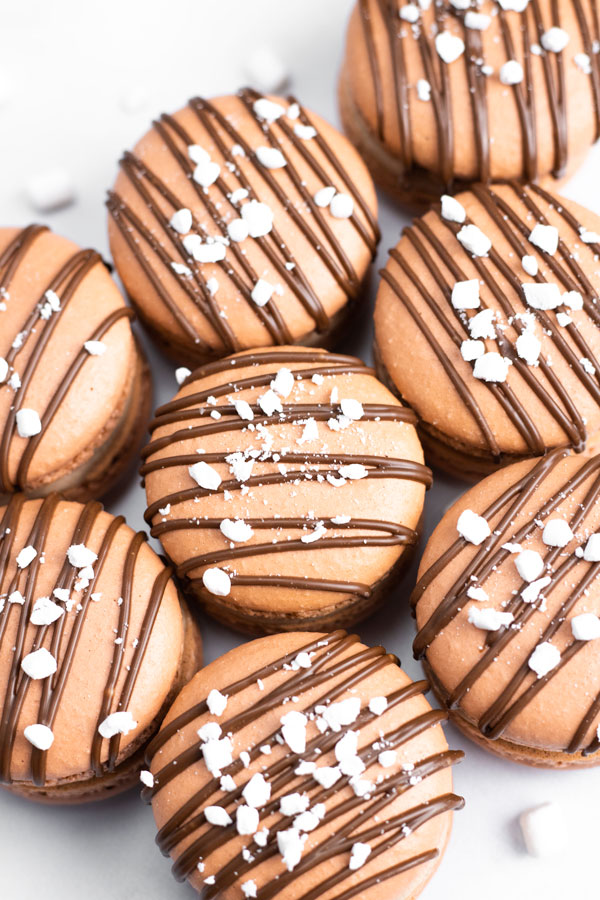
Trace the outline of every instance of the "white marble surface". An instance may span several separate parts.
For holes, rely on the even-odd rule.
[[[292,87],[305,104],[336,122],[335,88],[350,0],[128,0],[87,3],[74,0],[34,1],[2,4],[0,83],[0,218],[3,224],[24,225],[37,218],[80,243],[107,252],[104,194],[115,177],[117,160],[160,111],[177,109],[192,95],[233,91],[244,83],[243,62],[258,43],[272,46],[285,59],[293,78]],[[456,789],[466,797],[466,809],[456,816],[453,837],[440,870],[423,895],[424,900],[500,900],[512,895],[516,900],[596,897],[600,892],[597,861],[600,826],[600,771],[574,772],[536,771],[498,760],[471,745],[448,727],[450,745],[465,749],[467,757],[456,771]],[[151,811],[132,792],[103,804],[66,808],[38,807],[3,792],[0,796],[0,899],[5,900],[107,900],[163,900],[194,897],[190,888],[176,884],[153,842],[154,828]],[[523,809],[550,800],[560,802],[568,821],[572,842],[564,852],[542,861],[524,854],[515,820]],[[383,610],[358,630],[367,642],[384,641],[414,677],[421,675],[410,651],[414,628],[406,607],[414,578],[411,570]],[[30,176],[55,165],[65,166],[75,179],[79,200],[67,210],[41,217],[28,206],[23,189]],[[600,212],[600,150],[597,146],[566,193]],[[131,525],[143,528],[144,495],[134,472],[128,486],[106,499],[109,510],[125,513]],[[463,488],[440,475],[426,501],[426,535],[444,510]],[[382,197],[381,220],[383,235],[378,262],[381,266],[407,219]],[[170,398],[175,388],[173,369],[145,340],[154,367],[156,404]],[[203,622],[207,662],[243,640],[222,627]],[[371,335],[345,347],[369,358]],[[123,103],[137,94],[147,99],[136,113],[123,111]]]

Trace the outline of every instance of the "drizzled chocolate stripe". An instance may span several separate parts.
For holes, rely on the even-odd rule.
[[[436,233],[425,219],[418,219],[403,232],[443,294],[443,302],[432,297],[421,278],[411,265],[401,244],[390,251],[390,255],[441,328],[459,350],[462,342],[470,337],[468,311],[454,309],[450,300],[454,283],[469,278],[459,263],[461,256],[471,261],[494,302],[482,300],[477,312],[487,309],[499,310],[519,336],[527,328],[517,316],[527,305],[521,285],[529,276],[517,274],[493,246],[486,258],[471,256],[456,242],[449,243]],[[600,325],[595,289],[571,248],[573,241],[580,240],[581,223],[549,194],[536,186],[523,187],[515,182],[507,182],[516,200],[522,202],[540,224],[549,224],[536,198],[552,206],[561,215],[564,225],[556,255],[543,254],[544,263],[551,270],[552,278],[563,290],[581,292],[584,311],[594,327]],[[538,398],[565,435],[565,439],[576,452],[584,451],[588,435],[584,420],[571,396],[545,355],[541,354],[536,368],[527,365],[501,331],[497,330],[496,342],[501,355],[511,360],[511,369]],[[381,274],[420,329],[470,413],[492,456],[498,461],[502,454],[493,432],[493,424],[475,398],[468,379],[462,377],[447,358],[432,329],[420,315],[407,290],[387,267]],[[531,310],[558,352],[592,398],[600,407],[600,381],[597,373],[590,374],[581,360],[588,359],[598,372],[600,364],[586,340],[583,329],[572,323],[564,327],[558,325],[555,312]],[[520,259],[532,251],[528,241],[532,228],[509,201],[492,188],[476,185],[472,190],[485,212],[493,221],[509,244],[514,258]],[[533,455],[545,452],[545,444],[532,414],[511,384],[479,381],[499,403]],[[461,226],[444,219],[438,218],[451,237],[456,237]],[[548,281],[539,271],[532,280],[541,284]],[[505,280],[511,286],[508,292],[503,285]],[[467,217],[464,224],[475,224]],[[574,344],[566,340],[564,331]]]
[[[81,349],[69,367],[46,408],[40,415],[42,429],[40,433],[30,438],[19,462],[14,482],[9,475],[9,459],[12,442],[16,434],[16,416],[23,403],[27,389],[38,372],[40,361],[65,310],[73,299],[83,281],[96,264],[103,261],[101,256],[93,250],[79,250],[72,255],[41,291],[38,300],[22,327],[15,335],[5,359],[9,366],[14,366],[22,349],[34,343],[32,351],[24,369],[20,374],[20,386],[16,389],[14,402],[9,410],[0,440],[0,494],[26,489],[31,461],[47,429],[89,355],[82,344],[89,340],[100,340],[113,325],[122,318],[133,318],[132,310],[124,307],[109,314],[93,332],[83,338]],[[48,230],[45,226],[32,225],[19,232],[0,256],[0,294],[7,293],[20,265],[24,262],[29,252],[34,252],[34,241]],[[45,321],[41,311],[45,301],[45,293],[50,290],[58,294],[61,308],[53,312]],[[12,390],[8,385],[0,385],[0,389]]]
[[[48,558],[46,565],[53,565],[52,548],[48,543],[53,517],[61,500],[59,494],[51,494],[42,501],[32,528],[23,546],[34,546],[38,553],[27,568],[18,569],[7,584],[6,577],[10,562],[21,548],[13,545],[25,501],[23,495],[17,494],[0,511],[0,586],[4,597],[14,591],[20,591],[25,599],[23,605],[4,602],[0,615],[0,653],[10,653],[11,665],[3,700],[0,721],[0,783],[11,784],[11,762],[20,714],[32,682],[21,667],[21,661],[26,654],[45,646],[57,661],[57,672],[43,681],[36,722],[52,728],[56,718],[85,624],[91,598],[117,534],[126,521],[122,516],[112,519],[101,541],[93,577],[81,594],[77,612],[65,612],[52,625],[34,626],[33,644],[29,645],[31,634],[30,616],[35,602],[37,578],[44,550]],[[164,568],[154,582],[141,628],[137,636],[123,687],[118,695],[114,692],[124,660],[125,640],[134,639],[128,632],[131,610],[132,589],[139,552],[145,540],[143,532],[132,536],[126,557],[121,584],[122,603],[119,607],[118,635],[123,641],[116,645],[102,697],[97,726],[112,712],[127,709],[138,677],[151,634],[171,572]],[[103,740],[96,727],[90,746],[90,767],[96,776],[113,771],[119,760],[121,734],[110,739],[108,759],[102,762]],[[92,501],[81,508],[69,545],[86,543],[102,509],[100,502]],[[39,788],[46,784],[47,752],[31,746],[31,781]],[[73,591],[78,572],[65,558],[51,592],[58,588]],[[14,647],[3,647],[11,615],[19,618]],[[114,641],[112,630],[106,629],[109,640]],[[67,636],[67,618],[71,627]]]
[[[591,479],[591,484],[582,501],[576,507],[568,523],[574,534],[597,504],[600,494],[600,456],[582,461],[575,474],[565,481],[540,508],[533,502],[537,489],[564,459],[567,451],[555,451],[543,458],[488,506],[480,515],[492,523],[493,533],[458,576],[428,620],[421,628],[414,642],[415,657],[423,657],[438,635],[453,620],[468,601],[467,590],[471,585],[482,586],[497,571],[511,554],[502,546],[508,542],[521,543],[544,525],[551,513]],[[500,738],[517,716],[587,643],[574,638],[562,653],[560,663],[542,678],[533,678],[527,659],[521,664],[507,684],[480,717],[477,724],[482,734],[492,740]],[[452,692],[448,692],[427,665],[438,691],[450,709],[458,707],[465,696],[512,641],[523,635],[525,627],[539,607],[534,603],[526,603],[520,595],[524,582],[503,608],[514,615],[514,627],[504,627],[496,632],[488,632],[486,639],[487,647],[474,665]],[[590,562],[577,582],[573,580],[572,570],[582,561],[573,554],[555,568],[562,548],[549,546],[543,558],[545,571],[552,578],[542,593],[548,599],[556,587],[572,581],[572,590],[543,631],[538,643],[551,641],[579,599],[585,594],[598,576],[600,564]],[[414,590],[411,601],[414,608],[443,571],[468,546],[461,536],[424,573]],[[564,752],[586,756],[600,749],[600,741],[596,735],[586,746],[584,742],[591,725],[600,710],[600,694],[592,702]],[[512,523],[527,509],[527,522],[515,532]]]
[[[291,872],[283,872],[257,889],[258,900],[271,900],[313,867],[350,851],[356,841],[372,841],[371,861],[399,843],[408,834],[435,817],[463,806],[462,799],[453,794],[439,795],[389,818],[385,816],[387,806],[422,780],[458,762],[463,754],[448,750],[415,761],[410,772],[403,769],[377,783],[367,797],[350,796],[328,809],[319,826],[333,826],[335,831],[305,854]],[[309,643],[222,689],[228,697],[237,695],[260,680],[264,685],[264,694],[253,708],[239,713],[221,724],[223,733],[231,735],[282,705],[292,695],[300,700],[308,692],[324,688],[305,713],[332,702],[357,687],[382,667],[398,664],[396,658],[386,654],[382,647],[356,649],[357,638],[340,631]],[[179,842],[186,842],[185,849],[174,858],[173,873],[179,881],[191,876],[198,862],[237,837],[235,825],[204,828],[207,824],[203,809],[220,789],[220,779],[210,776],[208,782],[172,813],[157,835],[157,842],[163,853],[174,853]],[[349,776],[342,776],[333,787],[323,788],[310,776],[296,778],[293,773],[300,760],[313,761],[332,751],[341,733],[325,732],[308,739],[304,753],[287,752],[282,758],[260,769],[271,787],[271,797],[261,812],[264,819],[278,813],[280,798],[288,791],[291,779],[297,782],[293,790],[310,795],[310,807],[336,796],[349,784]],[[277,834],[292,826],[294,817],[281,814],[276,825],[272,826],[264,847],[252,845],[252,854],[236,853],[214,877],[214,882],[203,889],[210,900],[242,878],[252,878],[253,870],[278,853]],[[155,774],[153,787],[142,791],[147,802],[154,798],[176,777],[188,769],[203,765],[200,747],[194,744],[169,761]],[[440,723],[446,716],[441,710],[431,710],[404,722],[398,727],[380,735],[387,748],[396,749]],[[351,897],[370,886],[437,857],[438,851],[434,848],[408,858],[338,894],[337,898]],[[148,762],[184,727],[209,711],[204,699],[166,725],[148,748]],[[388,711],[427,691],[427,682],[410,683],[388,696]],[[224,792],[219,803],[233,818],[244,787]],[[378,750],[368,743],[357,751],[366,769],[377,763]],[[294,671],[288,666],[302,650],[312,655],[310,668]],[[377,717],[365,706],[351,728],[359,731]],[[328,888],[343,884],[352,871],[344,868],[329,879]],[[288,677],[284,684],[268,689],[270,677],[286,668]],[[223,770],[223,774],[234,776],[244,768],[241,760],[237,759]],[[274,742],[279,731],[272,731],[261,740],[261,746]],[[261,756],[262,750],[257,746],[247,748],[251,761]],[[326,685],[343,673],[343,679],[333,688]],[[348,823],[336,824],[350,812],[355,813]],[[340,659],[341,654],[354,648],[354,652]],[[191,843],[187,839],[202,830]],[[313,890],[302,897],[313,897]]]
[[[403,182],[408,189],[418,167],[414,162],[416,134],[411,121],[410,100],[416,86],[409,82],[407,57],[410,53],[409,42],[414,41],[418,48],[425,79],[429,82],[436,127],[440,189],[452,191],[457,183],[454,171],[454,147],[460,140],[462,123],[453,118],[448,66],[436,53],[429,18],[421,11],[417,23],[399,22],[397,0],[359,0],[359,15],[371,73],[378,139],[382,144],[398,128]],[[531,0],[522,12],[508,14],[501,8],[497,8],[500,36],[507,61],[518,59],[522,61],[524,76],[523,81],[512,86],[522,135],[522,178],[526,183],[538,178],[538,140],[534,93],[532,45],[541,42],[542,35],[551,27],[561,27],[559,3],[553,0],[545,20],[539,0]],[[445,31],[447,21],[460,23],[465,49],[459,65],[464,65],[469,92],[478,170],[473,180],[485,183],[490,181],[489,104],[486,84],[484,43],[480,32],[465,25],[465,10],[460,10],[445,0],[434,5],[435,34]],[[550,111],[554,151],[553,174],[557,179],[564,175],[568,162],[568,112],[564,53],[542,52],[541,56],[547,104]],[[581,39],[591,65],[591,90],[596,122],[596,137],[600,132],[600,65],[594,47],[600,38],[597,0],[573,0]],[[375,30],[379,25],[387,33],[389,59],[394,75],[392,114],[387,122],[384,83],[385,66],[376,47]],[[514,34],[523,36],[519,53],[514,41]]]
[[[216,105],[202,98],[193,98],[189,104],[201,128],[208,134],[226,163],[227,173],[219,176],[212,188],[219,201],[193,180],[194,168],[186,149],[197,141],[174,117],[166,114],[153,124],[165,147],[195,192],[196,199],[215,228],[215,235],[225,239],[228,246],[226,259],[215,264],[267,330],[274,344],[293,343],[291,335],[274,298],[261,308],[251,299],[251,292],[260,275],[254,268],[239,244],[228,239],[227,220],[223,208],[239,216],[241,203],[232,201],[231,194],[238,187],[247,191],[248,200],[260,200],[262,183],[277,197],[290,221],[302,233],[349,299],[355,299],[360,289],[360,279],[345,251],[344,244],[335,235],[329,214],[316,205],[303,176],[291,159],[286,159],[284,187],[270,170],[259,163],[254,149]],[[183,245],[183,238],[168,225],[171,215],[185,204],[155,172],[132,153],[125,153],[120,166],[148,210],[163,239],[156,237],[156,228],[146,225],[117,193],[110,193],[107,205],[117,227],[160,298],[189,338],[207,351],[208,345],[172,299],[168,289],[151,264],[152,257],[161,263],[164,274],[176,280],[213,328],[226,352],[234,352],[241,349],[235,332],[219,313],[219,308],[207,285],[200,266],[190,259]],[[281,136],[290,142],[302,160],[325,187],[332,183],[331,173],[324,168],[313,148],[317,148],[329,163],[339,190],[347,190],[361,214],[353,213],[349,220],[373,257],[380,234],[375,217],[324,137],[319,132],[310,142],[299,138],[283,117],[272,124],[260,119],[254,111],[254,102],[262,96],[248,88],[238,93],[244,114],[259,125],[270,146],[281,150]],[[331,321],[307,275],[280,232],[283,223],[275,221],[272,231],[268,235],[254,239],[275,269],[280,280],[293,294],[313,320],[318,333],[327,330]],[[171,265],[174,259],[165,249],[165,243],[191,271],[191,275],[177,275]],[[252,168],[252,176],[240,169],[233,148],[241,147]],[[313,124],[307,111],[300,107],[299,121],[306,126]],[[194,219],[191,231],[204,237],[207,229]],[[309,207],[310,217],[299,211],[300,206]],[[288,103],[298,103],[291,96]]]
[[[234,493],[246,488],[339,477],[339,466],[358,463],[365,467],[367,479],[395,478],[418,482],[430,487],[431,470],[414,461],[374,455],[277,450],[277,464],[292,464],[294,468],[252,473],[242,482],[235,477],[223,480],[215,490],[209,490],[196,486],[176,491],[151,503],[145,513],[153,537],[161,537],[170,532],[190,529],[219,530],[220,519],[197,517],[154,521],[164,508],[226,492]],[[150,426],[151,433],[173,425],[175,429],[151,441],[142,453],[145,461],[140,470],[143,477],[167,469],[189,467],[201,460],[208,464],[225,464],[233,449],[201,454],[183,453],[166,456],[156,455],[182,441],[214,434],[233,435],[248,428],[249,422],[238,417],[233,404],[198,407],[210,397],[217,398],[245,388],[268,386],[275,374],[271,371],[212,386],[177,399],[160,408]],[[286,552],[359,547],[410,546],[417,542],[417,532],[397,523],[374,519],[358,518],[339,525],[328,518],[323,522],[343,532],[339,535],[321,538],[315,542],[303,542],[300,538],[232,546],[188,559],[177,567],[177,574],[201,588],[201,578],[192,577],[197,570],[213,564],[235,564],[236,559]],[[354,357],[338,356],[317,351],[285,351],[249,354],[209,364],[195,371],[186,381],[186,385],[201,382],[202,378],[222,373],[228,380],[235,368],[300,362],[306,365],[292,373],[308,379],[315,375],[372,374],[370,370]],[[337,592],[351,591],[361,596],[369,596],[369,585],[350,582],[276,575],[263,576],[239,575],[234,571],[230,574],[231,584],[290,587]],[[250,405],[254,416],[251,424],[255,427],[302,423],[308,418],[326,422],[340,411],[333,403],[286,404],[281,412],[267,417],[256,402]],[[393,421],[414,424],[417,419],[412,411],[398,405],[364,404],[361,422]],[[293,518],[255,518],[244,520],[256,529],[291,530],[306,529],[309,520]],[[261,454],[253,461],[256,468],[272,465],[271,456]],[[201,425],[190,424],[199,417],[207,420]],[[208,412],[217,412],[221,418],[208,418]],[[351,530],[361,530],[361,535],[351,535]]]

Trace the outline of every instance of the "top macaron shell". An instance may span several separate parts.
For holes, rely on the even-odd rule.
[[[126,306],[104,263],[94,251],[83,251],[72,242],[38,225],[22,231],[10,228],[0,229],[0,284],[5,288],[0,315],[0,357],[10,363],[0,392],[0,497],[16,490],[41,490],[90,458],[95,448],[104,440],[124,408],[135,370],[135,348]],[[14,415],[20,409],[32,409],[41,419],[42,431],[33,437],[20,437]],[[96,337],[105,346],[102,355],[92,355],[83,345]],[[61,308],[53,310],[45,294],[52,288]],[[53,401],[67,388],[54,413],[50,416]],[[56,279],[64,266],[64,277]]]
[[[600,427],[600,393],[595,360],[600,359],[600,332],[596,321],[595,298],[600,290],[599,245],[600,219],[590,211],[532,186],[523,189],[515,184],[476,189],[456,196],[465,216],[458,222],[441,213],[439,205],[406,228],[382,275],[375,312],[376,348],[385,371],[398,392],[417,412],[424,430],[471,454],[508,461],[558,446],[594,447]],[[477,354],[498,353],[505,359],[506,377],[495,382],[474,374],[480,360],[464,358],[471,343],[476,345]],[[558,297],[559,306],[543,310],[526,301],[524,290],[547,282]],[[458,239],[464,227],[474,224],[492,244],[478,256]],[[543,223],[558,242],[558,249],[543,249],[530,239],[535,226]],[[479,297],[473,302],[453,294],[457,282],[473,282]],[[522,358],[527,352],[517,340],[524,331],[535,337],[533,358]],[[474,316],[490,309],[491,323],[473,324]],[[538,274],[527,274],[522,257],[531,257]]]
[[[406,174],[406,190],[411,191],[411,170],[425,170],[440,192],[455,179],[465,182],[517,178],[529,181],[553,173],[559,177],[579,163],[599,134],[600,72],[592,41],[598,40],[598,26],[588,3],[516,0],[484,1],[475,7],[467,2],[422,2],[395,4],[380,0],[360,0],[353,10],[348,29],[345,65],[342,74],[342,112],[348,102],[353,107],[345,117],[357,116],[372,137],[398,164],[400,184]],[[518,64],[516,72],[503,68],[508,61]],[[424,93],[420,83],[426,81],[428,88]],[[561,29],[548,36],[551,27]]]
[[[379,236],[376,223],[377,203],[372,180],[362,160],[347,139],[321,118],[289,100],[270,98],[276,106],[260,107],[261,95],[247,91],[209,101],[195,99],[172,116],[164,115],[121,162],[121,170],[109,199],[109,236],[114,261],[128,293],[144,319],[179,362],[199,362],[244,348],[296,342],[318,343],[318,335],[335,327],[350,298],[356,298]],[[183,243],[192,235],[225,240],[225,258],[219,262],[197,262]],[[265,205],[262,214],[272,215],[272,230],[256,229],[256,236],[242,236],[247,232],[244,208],[256,200]],[[341,218],[333,214],[334,207],[315,204],[316,192],[332,185],[350,205]],[[181,233],[168,223],[180,208],[192,212]],[[269,285],[270,299],[250,297],[260,278]],[[235,220],[243,235],[230,238],[227,227]],[[186,267],[178,275],[171,263]]]
[[[25,786],[50,786],[94,776],[94,769],[104,770],[116,749],[116,764],[133,753],[153,727],[172,686],[179,666],[183,639],[183,624],[177,590],[160,560],[140,536],[100,508],[99,503],[84,505],[60,500],[56,494],[42,500],[24,500],[17,494],[7,507],[0,508],[0,522],[12,531],[0,541],[0,594],[2,598],[0,656],[0,695],[3,699],[3,716],[12,716],[0,729],[0,755],[2,759],[2,780]],[[21,666],[22,658],[43,646],[58,663],[57,675],[30,680]],[[91,564],[96,577],[87,587],[76,587],[82,571],[71,565],[67,555],[70,546],[80,542],[100,558]],[[118,737],[118,743],[101,737],[97,728],[114,711],[130,711],[135,726]],[[39,723],[49,725],[55,740],[43,754],[24,737],[25,727]],[[59,618],[49,625],[36,625],[29,620],[39,597],[48,598],[60,609]],[[17,572],[17,556],[30,545],[38,551],[34,559]],[[58,584],[67,586],[73,604],[71,608],[53,593]],[[17,589],[24,599],[24,604],[6,597]],[[10,694],[16,688],[16,700]]]

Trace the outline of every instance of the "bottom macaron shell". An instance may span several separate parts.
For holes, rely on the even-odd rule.
[[[374,900],[408,900],[418,895],[437,867],[451,830],[452,810],[462,807],[462,800],[452,793],[451,767],[462,755],[448,750],[440,725],[445,713],[432,709],[422,696],[426,682],[412,683],[382,647],[367,648],[345,632],[273,635],[236,648],[201,671],[181,692],[147,752],[154,783],[142,793],[152,804],[159,831],[157,841],[163,852],[172,855],[176,879],[187,880],[208,899],[218,896],[230,900],[242,897],[341,900],[358,897]]]

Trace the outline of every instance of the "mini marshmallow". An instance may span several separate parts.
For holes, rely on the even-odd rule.
[[[417,22],[420,16],[420,11],[418,6],[413,3],[409,3],[399,8],[398,15],[403,20],[413,24]]]
[[[597,232],[589,231],[584,228],[580,228],[580,237],[583,242],[587,244],[600,243],[600,236]]]
[[[457,238],[466,250],[475,256],[482,257],[487,255],[492,246],[490,239],[475,225],[464,225],[457,234]]]
[[[287,165],[287,161],[280,150],[274,147],[261,146],[256,149],[256,156],[260,164],[264,167],[271,170],[283,168]]]
[[[531,550],[524,550],[515,557],[515,565],[520,576],[524,581],[533,582],[541,576],[544,570],[544,562],[541,556],[537,551]]]
[[[572,540],[574,536],[570,526],[566,520],[559,518],[548,519],[545,525],[542,535],[542,540],[547,546],[560,547],[564,547]]]
[[[360,868],[364,865],[371,853],[371,848],[369,844],[360,842],[357,842],[352,845],[349,864],[349,868],[354,871]]]
[[[225,827],[232,823],[232,819],[224,808],[219,806],[214,805],[206,807],[205,806],[204,813],[206,820],[209,824],[219,827]]]
[[[516,348],[518,356],[522,359],[529,365],[533,365],[538,362],[541,351],[541,342],[531,331],[525,331],[518,336],[516,343]]]
[[[492,608],[482,608],[474,606],[469,609],[468,616],[468,622],[477,628],[482,630],[495,632],[501,628],[510,625],[514,619],[514,615],[509,612],[504,612],[498,611]]]
[[[122,734],[126,735],[137,727],[138,723],[134,720],[130,711],[118,711],[109,715],[102,721],[98,727],[98,731],[103,738],[109,739],[118,734]]]
[[[462,537],[467,541],[475,545],[479,545],[492,533],[486,519],[480,516],[470,509],[466,509],[460,515],[457,522],[457,530]]]
[[[524,843],[527,851],[531,856],[540,857],[551,857],[563,850],[568,842],[568,835],[562,811],[556,803],[545,803],[537,807],[527,810],[520,815],[519,822]]]
[[[273,213],[268,205],[252,199],[251,201],[243,205],[241,209],[241,216],[248,225],[250,237],[255,238],[264,236],[272,231],[273,223]]]
[[[349,218],[352,216],[354,208],[354,200],[350,195],[341,193],[336,193],[329,205],[329,207],[331,214],[334,218],[343,219]]]
[[[516,85],[522,82],[524,77],[523,69],[520,63],[515,60],[509,60],[500,67],[499,74],[499,79],[502,84],[509,86]]]
[[[202,187],[207,188],[214,184],[219,177],[221,169],[218,164],[210,160],[201,160],[196,166],[192,176],[194,181]]]
[[[534,256],[530,255],[523,255],[521,262],[523,268],[526,273],[533,277],[537,276],[538,270],[538,265],[537,260]]]
[[[271,389],[281,396],[285,398],[289,396],[293,389],[295,382],[294,376],[291,370],[285,367],[283,367],[278,370],[274,379],[270,383]]]
[[[281,730],[283,739],[293,753],[304,753],[306,745],[306,734],[307,718],[303,713],[293,710],[281,717],[280,721],[282,726]]]
[[[188,468],[189,474],[196,483],[202,488],[208,490],[217,490],[222,482],[221,476],[216,469],[203,461],[199,461]]]
[[[485,345],[483,341],[479,340],[464,340],[461,344],[461,354],[464,360],[468,362],[473,361],[484,355],[485,351]]]
[[[33,680],[38,680],[46,678],[54,674],[57,670],[57,662],[53,655],[45,648],[41,648],[26,655],[21,662],[21,667],[26,674]]]
[[[321,208],[328,207],[336,194],[336,189],[330,185],[326,187],[322,188],[316,192],[313,198],[316,205]]]
[[[67,551],[67,557],[70,564],[74,567],[80,569],[92,566],[97,559],[97,554],[83,544],[74,544],[69,547]]]
[[[174,212],[169,222],[171,227],[180,234],[186,235],[192,228],[192,212],[187,208],[182,208]]]
[[[580,292],[574,291],[567,291],[562,296],[562,303],[570,309],[575,311],[583,309],[583,298]]]
[[[571,620],[571,627],[573,635],[576,640],[588,641],[600,638],[600,618],[596,615],[592,613],[584,613],[573,617]]]
[[[317,131],[314,126],[306,125],[299,123],[294,124],[294,134],[302,140],[311,140],[317,136]]]
[[[64,613],[64,609],[59,606],[55,603],[47,596],[43,596],[36,600],[30,618],[31,623],[37,626],[49,625],[60,618]]]
[[[244,62],[243,68],[248,81],[262,91],[266,93],[276,92],[284,87],[289,80],[289,72],[282,58],[270,46],[256,46]]]
[[[274,415],[276,412],[281,413],[283,409],[279,396],[270,388],[265,394],[261,395],[258,399],[258,404],[266,416],[270,417]]]
[[[569,35],[564,29],[554,26],[549,29],[541,36],[540,43],[545,50],[555,53],[560,53],[568,44],[570,39]]]
[[[354,421],[359,420],[364,416],[364,410],[362,404],[355,399],[347,398],[340,401],[340,407],[344,416]]]
[[[54,741],[54,735],[50,727],[43,724],[36,723],[25,727],[24,732],[25,739],[39,750],[46,751],[51,747]]]
[[[370,712],[378,716],[383,714],[386,710],[388,706],[388,699],[384,696],[378,696],[370,699],[368,706]]]
[[[586,53],[578,53],[573,57],[573,61],[575,64],[584,74],[589,75],[592,73],[592,62],[590,56]]]
[[[441,195],[441,215],[443,219],[460,224],[464,223],[466,216],[466,212],[462,204],[453,197],[449,195]]]
[[[6,381],[8,375],[9,367],[7,362],[4,358],[0,357],[0,385]]]
[[[528,661],[529,668],[536,673],[537,677],[540,678],[544,676],[558,665],[561,659],[561,655],[559,649],[548,642],[541,642],[535,649]]]
[[[529,236],[529,241],[550,255],[554,255],[558,247],[559,239],[559,233],[556,227],[538,223],[534,227]]]
[[[20,551],[16,558],[17,567],[21,569],[25,568],[37,557],[37,550],[29,544]]]
[[[16,414],[16,423],[19,436],[23,438],[28,438],[38,434],[42,431],[42,426],[39,414],[35,410],[28,408],[20,408]]]
[[[600,562],[600,533],[596,533],[589,536],[583,552],[583,560],[590,562]]]
[[[220,692],[218,689],[212,689],[209,693],[207,699],[207,706],[210,714],[218,717],[221,716],[227,707],[228,697]]]
[[[257,306],[261,307],[267,304],[271,298],[274,292],[274,286],[267,281],[261,278],[259,278],[251,292],[251,298]]]
[[[479,602],[486,602],[489,600],[489,596],[483,588],[479,587],[472,586],[467,589],[467,596],[471,599],[473,599]]]
[[[258,98],[253,105],[253,110],[257,117],[264,120],[270,124],[285,114],[286,110],[282,105],[266,98]]]
[[[257,831],[259,822],[259,814],[257,809],[244,805],[239,805],[236,811],[236,828],[239,835],[248,835],[253,834]]]
[[[68,171],[63,168],[54,168],[38,174],[33,177],[27,182],[25,190],[30,203],[37,211],[48,212],[63,208],[73,203],[76,197],[75,187]]]
[[[522,287],[527,304],[533,309],[546,310],[554,309],[561,304],[562,300],[559,288],[556,283],[523,283]]]
[[[244,241],[249,235],[249,228],[247,223],[241,218],[236,218],[227,224],[227,230],[229,238],[234,242],[237,243]]]
[[[350,480],[359,480],[368,476],[369,470],[364,465],[357,463],[345,465],[340,466],[338,470],[341,477]]]
[[[205,570],[202,576],[203,586],[213,595],[222,597],[229,596],[231,589],[231,579],[227,572],[220,568],[216,567],[212,567]]]
[[[494,325],[495,313],[493,309],[485,309],[469,319],[468,326],[471,338],[476,339],[495,339],[496,333]]]
[[[431,98],[431,86],[430,82],[424,79],[418,79],[416,85],[417,95],[419,100],[423,102],[429,102]]]
[[[446,31],[442,31],[436,35],[435,42],[436,51],[440,57],[446,64],[450,64],[457,60],[464,52],[466,46],[461,38]]]
[[[185,380],[191,375],[191,370],[186,367],[180,367],[175,370],[175,375],[176,381],[178,385],[182,385]]]
[[[474,377],[480,380],[493,383],[506,382],[510,361],[493,350],[484,354],[475,361],[473,372]]]
[[[257,809],[264,807],[269,801],[271,794],[271,786],[265,779],[262,773],[255,773],[250,780],[245,786],[242,792],[243,797],[248,806]]]
[[[144,787],[151,788],[154,786],[154,777],[151,771],[147,770],[141,770],[140,773],[140,780]]]
[[[244,543],[251,539],[254,533],[252,527],[242,520],[238,520],[224,519],[220,524],[220,530],[227,539],[235,543]]]
[[[89,340],[84,343],[84,348],[90,356],[94,356],[99,357],[104,355],[107,349],[107,345],[101,341],[93,340]]]
[[[477,279],[457,282],[453,285],[451,298],[452,306],[456,309],[475,309],[480,307],[480,298],[479,293],[480,285]]]

